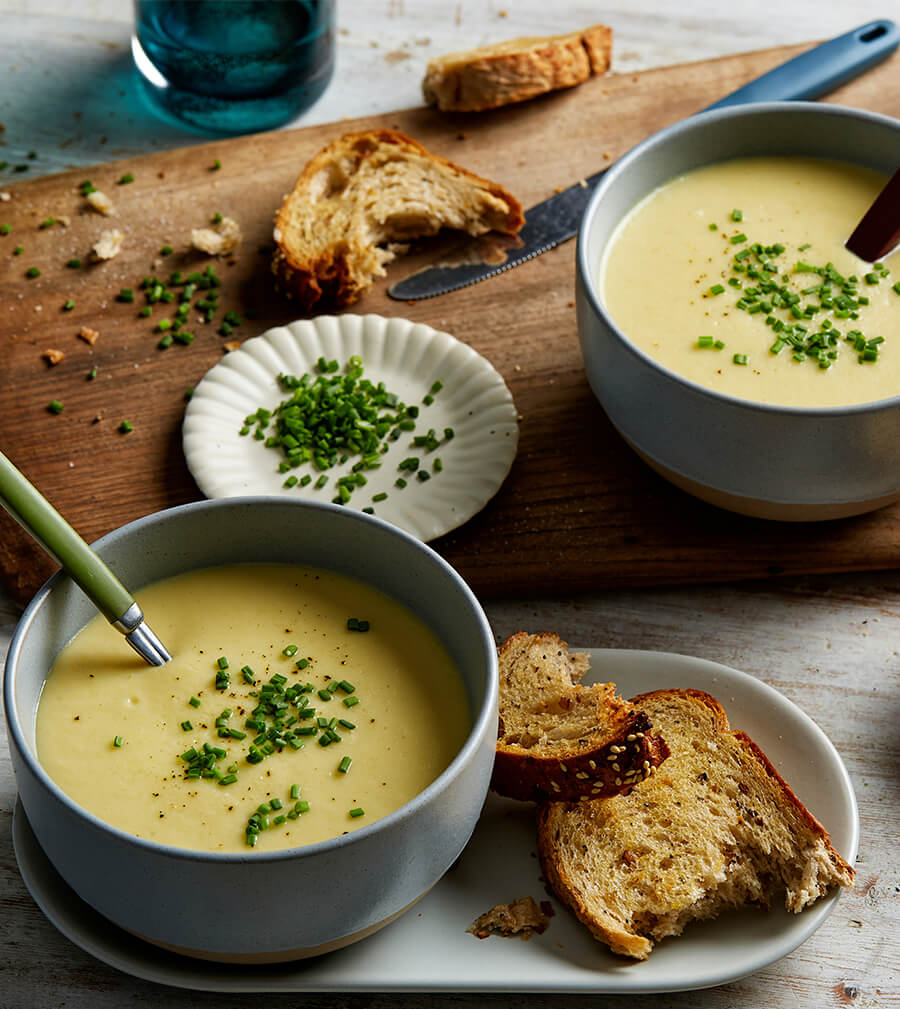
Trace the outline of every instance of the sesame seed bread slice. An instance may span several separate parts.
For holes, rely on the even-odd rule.
[[[332,308],[344,307],[360,297],[410,239],[436,234],[442,228],[453,228],[477,236],[492,230],[514,235],[525,222],[520,202],[502,187],[432,153],[416,141],[397,131],[384,129],[345,134],[310,159],[276,216],[274,231],[276,250],[271,265],[279,287],[308,311],[321,302]]]
[[[599,940],[620,954],[644,960],[659,939],[679,934],[690,921],[714,917],[723,910],[749,904],[765,906],[783,890],[786,908],[797,913],[835,885],[851,885],[855,873],[833,847],[827,832],[807,810],[754,742],[745,733],[730,729],[723,707],[708,694],[693,690],[661,690],[635,697],[632,702],[646,711],[672,751],[665,764],[628,794],[579,804],[547,803],[538,812],[538,850],[545,876],[555,892]]]
[[[577,800],[622,792],[647,776],[668,754],[664,741],[651,731],[651,721],[644,712],[618,697],[612,682],[585,686],[579,682],[590,665],[586,654],[570,652],[566,643],[553,633],[531,634],[520,632],[511,636],[499,649],[500,717],[492,787],[499,793],[515,799],[542,801],[549,799]]]
[[[423,94],[426,102],[443,110],[480,111],[527,100],[551,91],[576,86],[592,76],[605,73],[610,67],[613,31],[604,25],[596,25],[582,31],[553,36],[519,38],[462,52],[452,53],[430,61],[423,82]]]

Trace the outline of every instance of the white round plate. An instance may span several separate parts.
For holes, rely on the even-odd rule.
[[[470,347],[448,334],[402,318],[347,314],[296,321],[248,340],[213,367],[196,387],[187,408],[183,426],[183,444],[187,465],[202,493],[211,498],[256,494],[281,495],[331,501],[336,495],[335,479],[349,473],[356,458],[326,471],[328,485],[315,488],[320,472],[310,464],[281,474],[277,469],[283,453],[239,432],[246,418],[262,406],[271,410],[290,395],[278,384],[278,374],[315,375],[319,357],[345,365],[352,355],[362,359],[365,377],[374,383],[381,381],[407,405],[420,407],[414,432],[406,432],[390,446],[379,469],[366,470],[367,485],[354,491],[347,507],[374,509],[374,513],[426,542],[451,531],[477,513],[499,489],[514,460],[518,438],[517,414],[511,395],[498,371]],[[443,443],[431,453],[411,446],[413,436],[426,434],[432,428]],[[432,478],[421,482],[414,473],[398,470],[397,464],[414,455]],[[284,486],[288,475],[312,475],[309,485]],[[435,381],[443,384],[430,406],[422,403]],[[404,490],[394,486],[398,476],[408,480]],[[453,428],[453,440],[443,440],[445,428]],[[435,473],[432,462],[439,457],[444,468]],[[380,492],[389,496],[381,502],[371,501]]]
[[[690,924],[682,936],[663,940],[643,963],[612,955],[560,904],[546,931],[525,943],[512,939],[477,940],[465,930],[477,917],[496,904],[531,894],[537,901],[547,898],[535,854],[534,806],[490,795],[472,839],[455,865],[413,909],[375,935],[336,953],[292,964],[252,966],[203,963],[163,951],[124,932],[92,910],[58,876],[37,843],[19,804],[12,823],[15,853],[25,883],[48,918],[77,945],[109,965],[148,981],[188,988],[227,992],[393,992],[644,993],[697,989],[731,982],[777,962],[814,934],[840,899],[837,891],[796,916],[777,906],[766,912],[750,909],[727,913],[712,921]],[[859,823],[855,797],[843,762],[823,732],[789,700],[756,678],[707,660],[665,653],[599,649],[590,651],[592,667],[584,682],[614,680],[624,696],[666,687],[691,687],[712,693],[723,705],[733,726],[749,733],[811,811],[830,832],[836,848],[852,865],[857,852]]]

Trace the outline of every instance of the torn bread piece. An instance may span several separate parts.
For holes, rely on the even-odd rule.
[[[504,937],[518,936],[524,940],[528,939],[534,934],[542,934],[549,924],[553,909],[547,900],[540,905],[531,897],[517,898],[509,903],[498,904],[478,917],[466,930],[480,939],[493,935]]]
[[[570,652],[566,643],[553,633],[531,634],[519,631],[504,642],[499,651],[500,699],[498,739],[491,786],[499,793],[515,799],[539,801],[550,799],[575,801],[624,792],[649,775],[667,756],[666,743],[654,732],[646,712],[617,696],[614,683],[583,686],[579,682],[590,665],[586,654]]]
[[[628,794],[579,804],[548,803],[538,811],[538,852],[546,878],[555,892],[598,939],[619,954],[643,960],[663,937],[679,935],[690,921],[714,917],[724,910],[750,904],[765,906],[782,893],[786,909],[797,913],[837,885],[852,885],[854,870],[835,850],[826,829],[807,810],[754,742],[745,733],[730,729],[724,709],[712,696],[697,690],[661,690],[633,698],[634,705],[646,711],[672,751],[664,766]]]
[[[611,62],[612,30],[603,25],[595,25],[583,31],[549,37],[526,37],[443,56],[429,62],[423,84],[424,101],[446,111],[481,111],[527,100],[552,91],[572,87],[608,70]]]
[[[442,228],[454,228],[477,236],[492,230],[514,235],[525,221],[519,201],[498,184],[478,176],[425,149],[421,144],[397,131],[383,129],[347,134],[323,149],[307,165],[277,214],[274,231],[276,247],[272,265],[278,286],[308,311],[321,304],[339,308],[355,302],[385,271],[384,266],[401,250],[397,243],[435,234]]]

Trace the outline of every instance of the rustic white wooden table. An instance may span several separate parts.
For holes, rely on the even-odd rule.
[[[725,663],[765,680],[803,708],[831,738],[846,763],[858,798],[862,831],[856,884],[817,933],[790,956],[744,980],[698,993],[580,998],[613,1009],[662,1009],[666,1007],[814,1009],[831,1006],[886,1007],[900,1004],[900,874],[897,867],[900,715],[900,571],[720,586],[613,592],[576,598],[494,601],[486,607],[498,640],[518,629],[551,630],[580,645],[677,651]],[[427,60],[437,54],[518,35],[556,33],[601,21],[615,28],[614,71],[625,72],[837,35],[869,19],[900,16],[897,0],[763,0],[741,5],[714,0],[629,0],[628,4],[534,0],[440,2],[436,0],[340,0],[337,74],[324,98],[294,125],[326,122],[420,104],[419,84]],[[129,68],[131,5],[117,0],[0,0],[0,162],[29,163],[32,175],[196,142],[197,138],[134,113],[123,98]],[[136,980],[93,959],[58,933],[37,908],[19,876],[12,849],[11,826],[15,789],[5,737],[0,743],[0,1009],[104,1009],[123,1005],[249,1007],[267,996],[206,995]],[[351,1007],[556,1006],[560,996],[348,995],[280,997],[285,1005]],[[5,653],[18,611],[0,592],[0,657]],[[0,404],[7,410],[16,394],[0,382]],[[13,177],[0,172],[0,188]]]

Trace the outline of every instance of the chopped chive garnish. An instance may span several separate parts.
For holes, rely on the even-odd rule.
[[[25,275],[30,279],[33,279],[40,276],[41,272],[39,268],[35,267],[32,267],[27,270]]]
[[[349,756],[344,756],[341,760],[338,766],[338,771],[345,774],[348,772],[352,763],[352,758]]]
[[[129,172],[122,175],[118,181],[118,185],[123,185],[128,184],[133,182],[135,178],[133,174]]]
[[[737,365],[746,365],[748,362],[748,356],[745,354],[733,354],[733,363]]]
[[[731,214],[731,220],[735,222],[739,222],[743,220],[743,214],[741,209],[735,208]]]
[[[200,699],[196,696],[192,696],[188,702],[192,707],[197,708],[199,707],[201,703]]]
[[[354,695],[343,698],[343,704],[349,708],[354,706],[359,703],[359,698]]]
[[[289,644],[283,649],[282,654],[287,657],[292,657],[296,654],[298,650],[298,646],[293,644]]]
[[[123,744],[123,737],[119,735],[115,735],[113,742],[113,747],[120,748]]]
[[[358,818],[365,815],[363,808],[357,807],[350,810],[348,815],[353,818]]]

